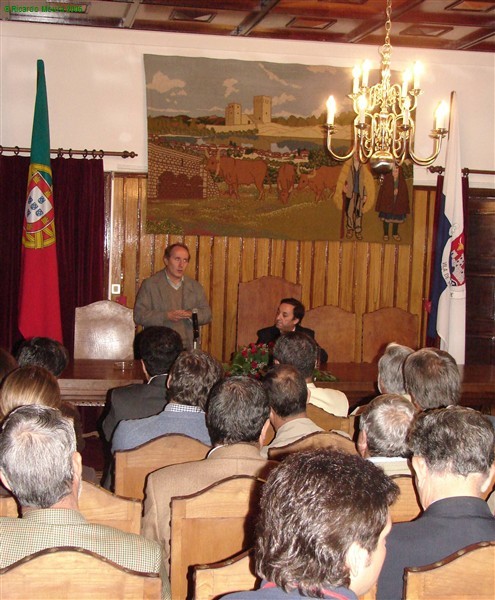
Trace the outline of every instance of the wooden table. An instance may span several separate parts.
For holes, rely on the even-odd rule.
[[[63,400],[68,400],[80,406],[103,406],[109,389],[135,383],[141,383],[145,380],[140,361],[132,361],[132,367],[123,370],[115,367],[116,360],[85,360],[79,359],[70,364],[59,380]],[[351,407],[378,394],[376,385],[377,365],[373,363],[329,363],[322,366],[322,370],[328,370],[339,379],[335,382],[318,382],[318,386],[341,390],[347,394]],[[495,366],[487,365],[468,365],[459,367],[462,381],[462,406],[482,407],[495,415]]]
[[[107,360],[77,359],[70,364],[59,379],[59,384],[63,401],[70,401],[79,406],[104,406],[108,390],[134,383],[143,383],[145,379],[140,360],[125,361],[126,366],[125,370],[116,366],[121,361]]]

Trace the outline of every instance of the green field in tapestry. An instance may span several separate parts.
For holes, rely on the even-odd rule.
[[[165,232],[194,235],[217,235],[282,239],[323,240],[345,238],[345,217],[342,213],[342,203],[338,209],[331,194],[328,190],[324,198],[317,204],[313,193],[309,190],[293,191],[286,206],[281,204],[278,199],[276,186],[266,190],[264,201],[257,200],[258,193],[254,185],[242,187],[239,201],[226,195],[213,199],[199,199],[194,201],[182,199],[150,202],[147,207],[147,229],[149,233],[161,234]],[[363,218],[363,240],[371,242],[383,242],[383,227],[374,208],[365,206],[365,212]],[[412,236],[412,219],[408,218],[399,228],[402,243],[410,243]],[[227,185],[219,184],[220,190],[227,194]],[[394,243],[393,236],[389,235],[389,243]],[[191,223],[196,224],[191,229]]]

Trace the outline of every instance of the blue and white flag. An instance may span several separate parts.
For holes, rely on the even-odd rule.
[[[434,280],[432,292],[432,321],[429,325],[435,325],[434,315],[437,308],[436,323],[436,332],[441,342],[441,349],[449,352],[460,365],[465,363],[465,322],[466,300],[464,227],[460,148],[460,139],[457,114],[456,94],[452,91],[449,133],[442,200],[442,208],[438,224]],[[430,334],[434,327],[430,327]]]

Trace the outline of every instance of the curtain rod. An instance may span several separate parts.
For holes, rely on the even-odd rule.
[[[96,158],[102,158],[105,156],[116,156],[124,158],[134,158],[138,156],[138,153],[126,151],[117,152],[113,151],[95,150],[96,149],[90,150],[85,149],[83,150],[76,150],[59,148],[57,149],[50,149],[50,154],[56,154],[58,158],[68,154],[69,157],[76,156],[82,156],[85,158],[89,157]],[[0,145],[0,156],[5,152],[12,152],[16,157],[20,153],[31,153],[31,148],[21,148],[17,146],[13,147],[5,147]]]
[[[463,176],[467,176],[470,174],[478,174],[495,175],[495,171],[489,170],[479,170],[475,169],[463,168],[461,171]],[[437,173],[441,174],[445,171],[445,167],[441,166],[431,166],[426,169],[432,173]]]

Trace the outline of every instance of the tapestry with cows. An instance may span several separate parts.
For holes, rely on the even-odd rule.
[[[333,161],[326,148],[326,101],[330,92],[336,97],[339,110],[334,120],[338,128],[335,148],[342,156],[350,151],[354,113],[349,95],[352,82],[350,69],[330,66],[190,57],[145,55],[148,139],[147,233],[232,236],[303,240],[332,240],[401,243],[411,243],[413,166],[405,163],[380,181],[367,165],[352,158],[344,162]],[[379,74],[371,71],[371,85]]]

